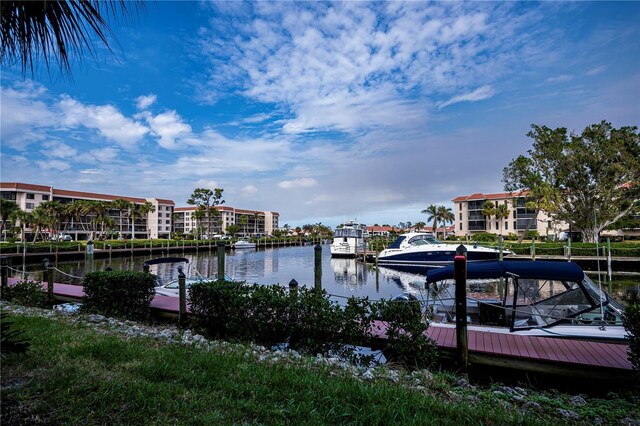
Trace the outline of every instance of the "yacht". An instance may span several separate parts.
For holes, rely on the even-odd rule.
[[[452,263],[458,246],[453,244],[445,244],[436,239],[432,233],[414,233],[409,233],[401,234],[395,242],[379,253],[377,262],[381,265],[416,265],[434,267],[441,267]],[[473,245],[463,245],[466,250],[467,261],[471,262],[493,260],[498,260],[500,257],[499,249],[479,246],[477,243]],[[505,256],[511,254],[511,251],[505,250],[501,253]]]
[[[330,248],[331,256],[334,257],[356,257],[358,253],[363,253],[366,249],[365,237],[366,235],[366,225],[358,223],[354,220],[348,222],[341,225],[335,229],[333,241]]]

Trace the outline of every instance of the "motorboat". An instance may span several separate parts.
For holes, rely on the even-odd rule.
[[[342,224],[335,229],[332,243],[330,247],[331,257],[356,257],[358,253],[363,253],[366,249],[365,237],[366,235],[366,225],[358,223],[354,220],[349,221],[349,222]]]
[[[234,249],[249,249],[256,248],[256,244],[245,239],[240,239],[230,246]]]
[[[155,294],[173,297],[179,297],[179,279],[175,279],[166,284],[155,287]],[[185,289],[189,290],[188,289],[192,284],[197,283],[210,282],[217,281],[217,277],[213,277],[209,278],[205,277],[186,277],[185,280]],[[230,282],[235,282],[232,278],[225,274],[224,276],[224,280]]]
[[[471,263],[467,264],[467,329],[489,332],[627,343],[628,339],[622,322],[623,306],[612,298],[590,279],[576,263],[568,262],[509,260]],[[454,266],[450,265],[444,268],[430,269],[426,276],[427,311],[431,317],[431,326],[455,328],[455,296]]]
[[[417,265],[433,267],[441,267],[452,263],[457,249],[459,246],[443,243],[436,239],[434,235],[430,233],[418,233],[414,232],[401,234],[393,243],[379,253],[378,258],[378,263],[382,265]],[[470,245],[463,245],[466,251],[467,262],[471,262],[497,260],[500,258],[500,250],[495,248],[485,247],[476,244]],[[503,249],[502,253],[505,257],[513,252]]]

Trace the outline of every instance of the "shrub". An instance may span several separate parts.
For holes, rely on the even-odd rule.
[[[52,306],[51,305],[41,283],[32,281],[20,281],[9,287],[4,288],[2,291],[2,298],[15,303],[25,306],[39,307],[43,308]]]
[[[626,307],[623,317],[623,324],[630,340],[629,350],[628,351],[630,360],[635,370],[640,371],[640,301],[637,297]]]
[[[387,344],[383,350],[390,362],[397,362],[409,368],[425,368],[434,363],[437,357],[437,348],[434,341],[427,337],[425,333],[428,327],[428,322],[422,319],[420,302],[416,301],[383,300],[376,303],[375,309],[387,323]]]
[[[144,272],[122,271],[101,271],[86,273],[83,283],[85,295],[83,299],[82,311],[93,312],[108,316],[112,316],[134,320],[147,320],[150,316],[150,304],[155,292],[154,287],[156,283],[155,276]]]
[[[519,238],[518,234],[510,233],[502,238],[506,241],[517,241]]]
[[[498,237],[497,234],[495,234],[487,232],[483,232],[476,234],[472,237],[474,241],[485,242],[496,242]]]
[[[15,328],[13,323],[9,320],[9,316],[6,312],[0,313],[0,356],[3,360],[8,355],[13,354],[22,355],[26,353],[30,345],[29,341],[22,339],[23,331]]]

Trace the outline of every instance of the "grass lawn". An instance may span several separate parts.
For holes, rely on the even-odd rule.
[[[150,338],[125,338],[121,335],[102,333],[68,319],[55,319],[32,316],[16,315],[10,318],[32,343],[28,354],[20,357],[12,355],[2,361],[2,424],[93,425],[193,424],[212,425],[240,424],[309,425],[353,424],[358,425],[435,425],[570,424],[619,423],[623,417],[640,418],[639,395],[624,396],[614,395],[609,399],[590,398],[587,406],[566,407],[569,396],[556,393],[528,391],[529,404],[519,404],[493,388],[455,385],[457,377],[447,373],[413,374],[414,386],[388,380],[369,381],[355,377],[347,371],[331,368],[306,357],[297,362],[261,362],[248,346],[228,345],[219,350],[205,350],[190,346],[164,343]],[[557,408],[568,408],[579,414],[580,420],[565,420],[558,416]]]

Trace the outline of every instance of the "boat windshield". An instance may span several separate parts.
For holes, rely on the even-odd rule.
[[[431,234],[421,234],[410,238],[408,242],[409,244],[417,246],[422,245],[435,244],[439,244],[440,242]]]
[[[337,237],[347,237],[362,238],[362,230],[358,229],[350,228],[336,228],[334,236]]]

